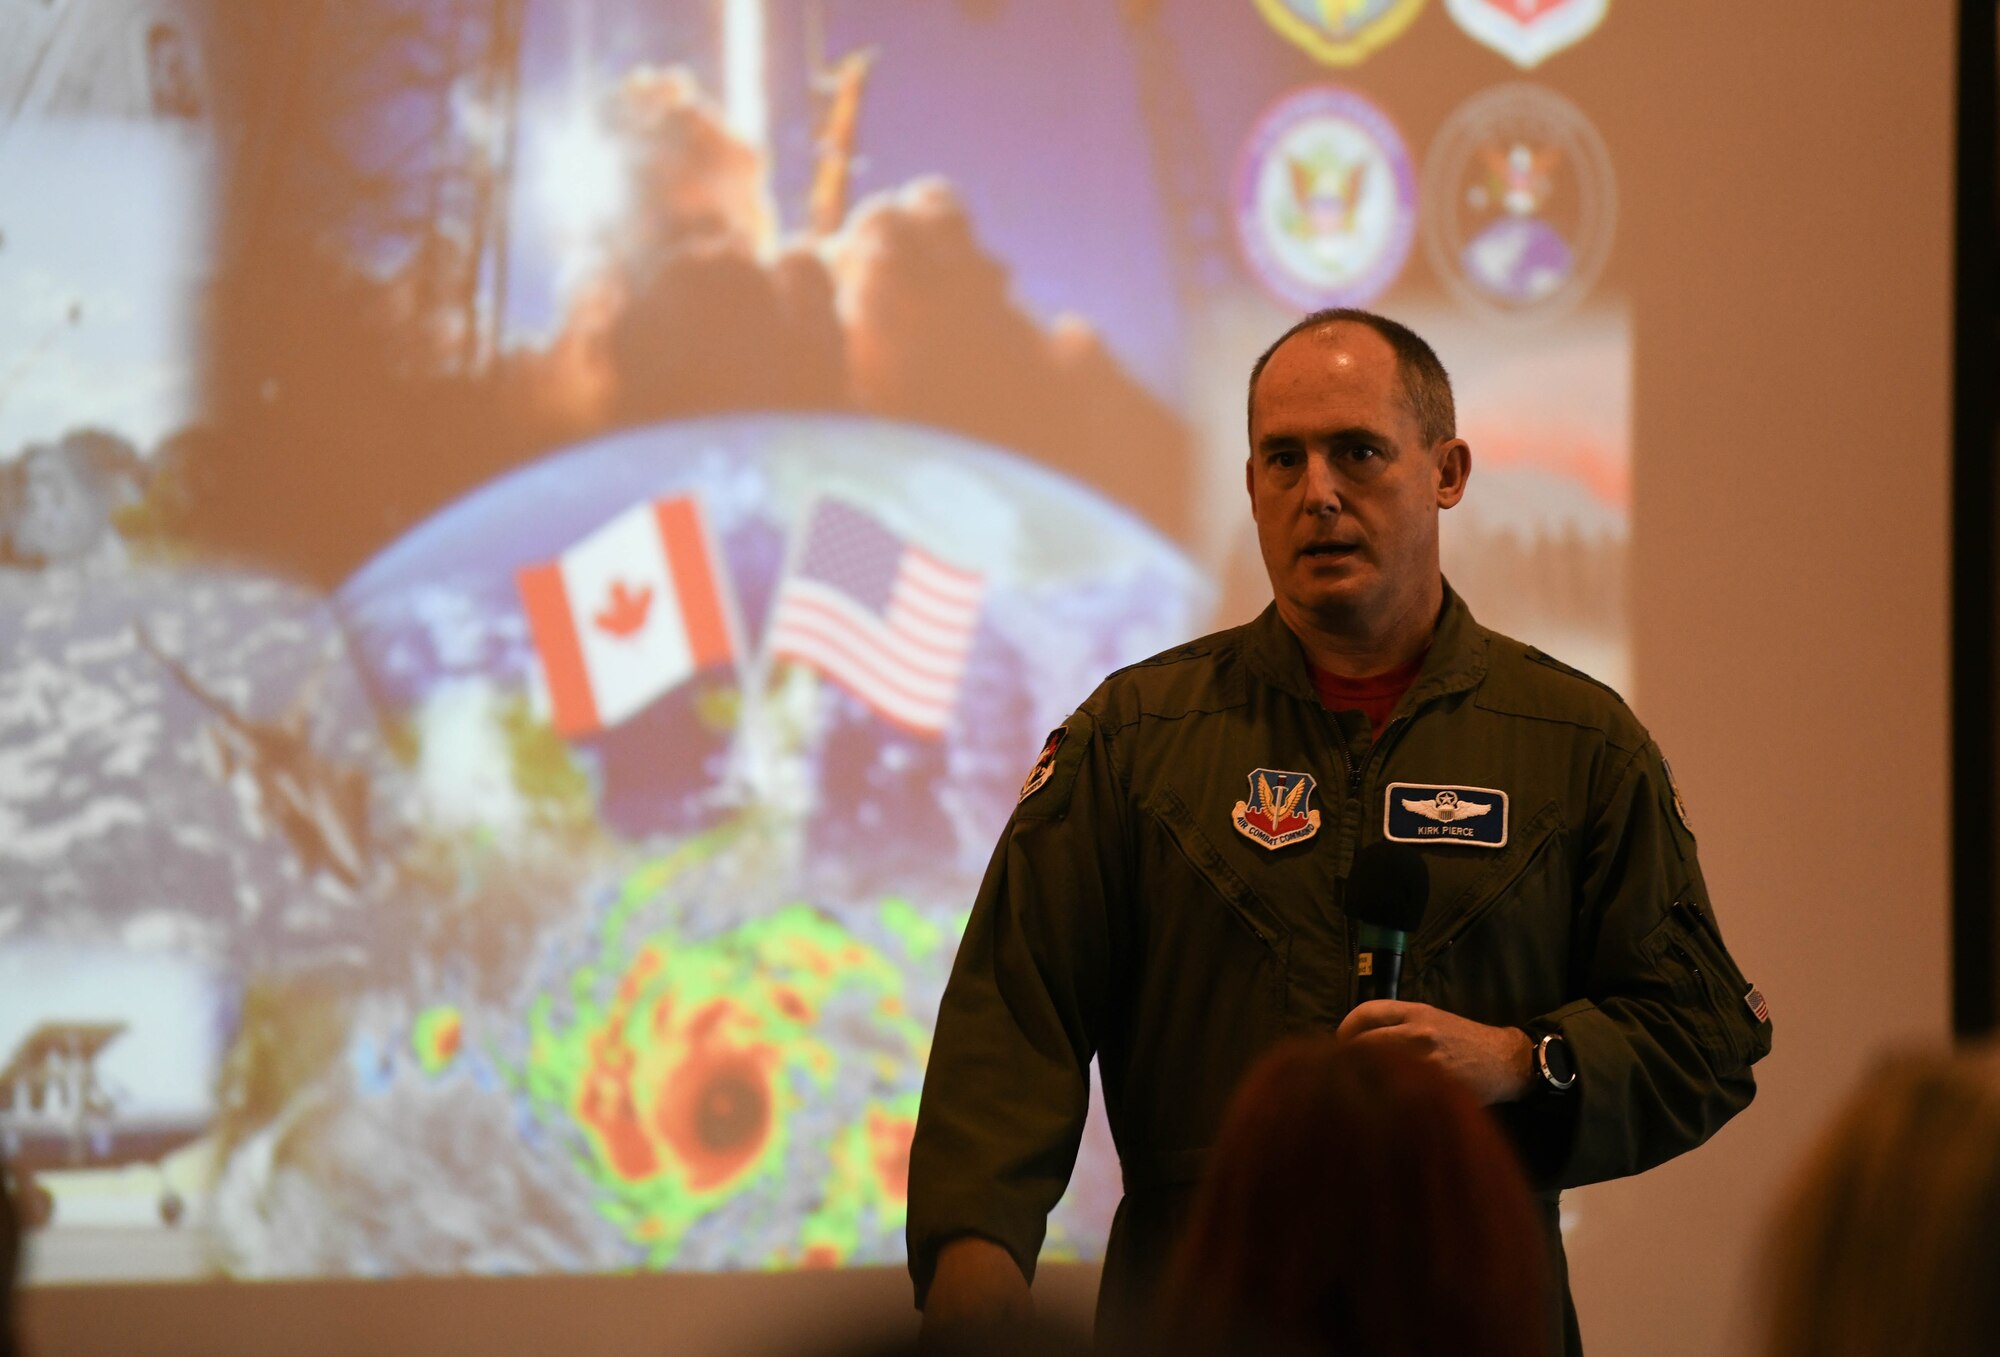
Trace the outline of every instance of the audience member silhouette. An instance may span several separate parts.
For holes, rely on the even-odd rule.
[[[1783,1202],[1768,1249],[1762,1293],[1767,1297],[1765,1351],[1772,1357],[1985,1357],[2000,1343],[2000,1091],[2000,1049],[1985,1046],[1957,1054],[1901,1055],[1878,1063],[1821,1139]]]
[[[1338,1353],[1342,1357],[1540,1357],[1560,1350],[1560,1320],[1535,1204],[1516,1154],[1489,1112],[1449,1075],[1410,1057],[1320,1036],[1283,1042],[1260,1060],[1234,1095],[1184,1242],[1170,1265],[1159,1316],[1161,1345],[1180,1352]]]
[[[9,1185],[9,1177],[4,1161],[0,1161],[0,1357],[13,1357],[17,1351],[14,1335],[13,1303],[22,1239]]]

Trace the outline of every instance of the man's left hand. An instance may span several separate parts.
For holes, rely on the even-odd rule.
[[[1486,1104],[1518,1100],[1529,1090],[1533,1076],[1531,1041],[1522,1029],[1486,1026],[1426,1004],[1393,1000],[1375,1000],[1358,1005],[1347,1016],[1335,1033],[1341,1039],[1392,1047],[1429,1062],[1463,1082]]]

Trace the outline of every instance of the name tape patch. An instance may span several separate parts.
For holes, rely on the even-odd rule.
[[[1390,841],[1423,844],[1452,844],[1501,849],[1508,843],[1509,818],[1507,792],[1489,788],[1397,782],[1387,786],[1383,836]]]

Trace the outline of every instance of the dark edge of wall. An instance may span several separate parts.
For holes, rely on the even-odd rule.
[[[2000,106],[1996,106],[1996,61],[2000,61],[1995,0],[1961,0],[1959,15],[1953,413],[1951,757],[1952,825],[1952,1010],[1954,1034],[1962,1040],[1991,1033],[2000,1014],[1995,974],[2000,968],[2000,797],[1996,797],[1996,706],[2000,706],[2000,665],[1996,665],[1996,631],[2000,631],[2000,572],[1996,571],[1995,534],[2000,531],[2000,486],[1995,473],[1996,446],[2000,446],[2000,331],[1996,306],[1994,258],[2000,210],[1996,210],[1996,134],[2000,132]]]

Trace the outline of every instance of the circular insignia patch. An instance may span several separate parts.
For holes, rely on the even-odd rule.
[[[1341,0],[1340,4],[1321,0],[1256,0],[1256,6],[1273,28],[1316,59],[1329,65],[1352,66],[1400,35],[1423,6],[1425,0]]]
[[[1610,0],[1445,0],[1446,9],[1463,30],[1477,41],[1509,58],[1523,69],[1531,69],[1550,56],[1582,40],[1595,30],[1608,11]]]
[[[1236,179],[1236,224],[1244,257],[1261,282],[1285,303],[1304,309],[1366,305],[1393,283],[1405,263],[1415,232],[1415,179],[1405,146],[1391,119],[1360,95],[1330,84],[1299,90],[1270,107],[1255,126],[1240,157]]]
[[[1426,162],[1424,238],[1428,259],[1459,301],[1478,312],[1503,319],[1546,320],[1566,312],[1595,285],[1609,255],[1616,217],[1616,185],[1609,154],[1600,135],[1580,110],[1563,97],[1538,86],[1515,82],[1477,94],[1451,114],[1437,133]]]

